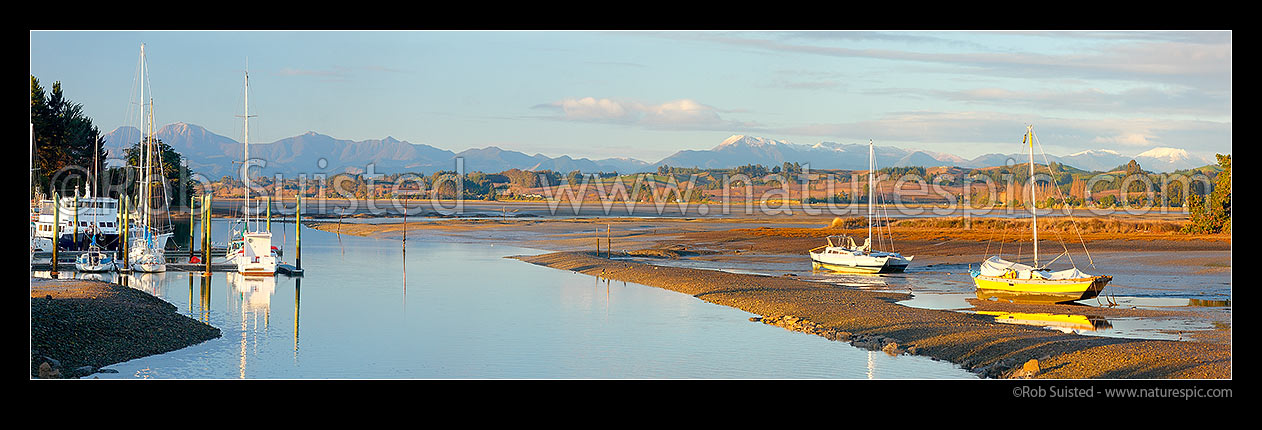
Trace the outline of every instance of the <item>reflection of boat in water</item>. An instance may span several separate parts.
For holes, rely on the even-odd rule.
[[[997,298],[1025,302],[1060,303],[1095,298],[1113,278],[1107,275],[1089,275],[1078,270],[1076,266],[1064,270],[1052,271],[1046,268],[1061,257],[1059,256],[1044,265],[1039,265],[1037,215],[1035,207],[1034,137],[1031,126],[1027,130],[1024,143],[1028,142],[1030,149],[1030,204],[1032,219],[1033,245],[1033,266],[1004,260],[998,256],[992,256],[987,259],[976,269],[969,271],[975,283],[977,297],[983,299]],[[1061,256],[1069,254],[1067,249]]]
[[[1103,318],[1084,315],[1073,315],[1038,313],[1028,313],[985,311],[977,311],[978,314],[993,316],[996,322],[1046,327],[1069,333],[1079,331],[1093,331],[1112,328],[1112,324]]]
[[[872,208],[875,194],[874,155],[872,141],[869,145],[869,155],[868,236],[862,246],[857,246],[854,240],[848,236],[827,236],[828,245],[815,248],[808,251],[813,263],[813,268],[852,273],[882,273],[903,272],[914,257],[905,257],[898,253],[872,250]]]
[[[228,283],[242,300],[243,310],[267,310],[270,306],[270,299],[275,290],[276,278],[271,276],[252,276],[235,272],[228,272],[226,275]]]
[[[143,291],[157,297],[163,297],[164,283],[166,280],[166,272],[137,272],[126,276],[128,277],[126,286]]]

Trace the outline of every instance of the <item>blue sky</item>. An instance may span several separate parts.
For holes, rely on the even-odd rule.
[[[525,152],[590,158],[631,157],[653,162],[682,149],[709,149],[735,133],[808,144],[822,142],[867,143],[950,153],[969,158],[988,153],[1019,153],[1022,132],[1032,123],[1046,152],[1059,156],[1089,149],[1110,149],[1130,156],[1157,147],[1181,148],[1201,158],[1231,152],[1232,33],[1228,31],[309,31],[31,31],[30,71],[47,89],[56,80],[104,132],[136,121],[127,119],[141,43],[145,43],[158,125],[184,121],[241,141],[243,70],[250,70],[250,142],[265,143],[311,131],[347,140],[394,138],[456,151],[493,146]]]

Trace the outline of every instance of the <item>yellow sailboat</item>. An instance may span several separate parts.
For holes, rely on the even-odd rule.
[[[1107,275],[1091,275],[1081,272],[1075,267],[1066,270],[1054,271],[1047,270],[1047,264],[1039,266],[1037,215],[1033,203],[1035,199],[1034,188],[1031,184],[1031,201],[1032,229],[1034,241],[1034,266],[1007,261],[997,256],[992,256],[970,271],[976,285],[976,296],[981,299],[997,298],[1014,301],[1048,303],[1067,302],[1095,298],[1113,278]],[[1033,145],[1034,139],[1032,126],[1029,126],[1023,142],[1030,144],[1030,176],[1032,185],[1034,176]]]

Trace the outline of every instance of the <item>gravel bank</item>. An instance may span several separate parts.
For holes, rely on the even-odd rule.
[[[30,314],[31,378],[79,378],[96,373],[106,366],[133,359],[180,349],[222,336],[219,329],[178,313],[174,305],[141,291],[115,284],[83,280],[58,280],[31,278]]]

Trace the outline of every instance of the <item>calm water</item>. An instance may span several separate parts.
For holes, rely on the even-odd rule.
[[[405,254],[398,241],[376,240],[303,229],[304,278],[275,277],[256,280],[218,272],[209,278],[182,272],[133,276],[128,283],[174,304],[183,313],[222,329],[223,337],[177,351],[108,366],[120,373],[92,375],[104,379],[393,379],[426,378],[491,379],[828,379],[972,379],[976,376],[949,363],[913,356],[892,357],[821,338],[749,321],[750,314],[671,291],[546,268],[502,257],[540,252],[519,248],[411,238]],[[274,237],[286,242],[285,262],[293,262],[293,225],[273,225]],[[216,237],[226,232],[225,224],[216,222]]]

